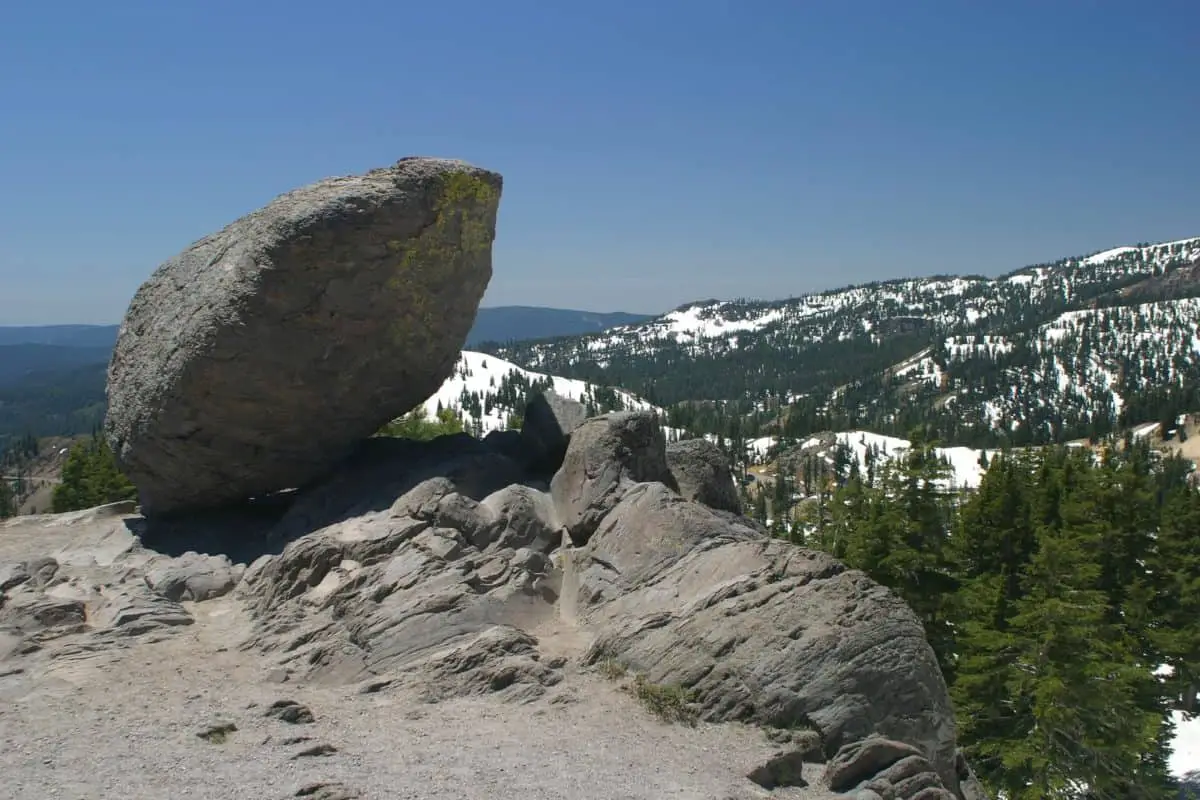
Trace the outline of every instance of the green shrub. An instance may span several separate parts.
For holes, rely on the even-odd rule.
[[[654,715],[667,722],[678,722],[695,726],[699,716],[693,705],[694,693],[677,685],[650,683],[641,674],[634,679],[633,691],[638,700]]]
[[[104,440],[98,435],[93,435],[92,439],[75,444],[71,449],[64,463],[60,483],[55,489],[52,496],[52,512],[57,513],[83,509],[136,498],[136,488],[118,469],[114,455]]]
[[[427,441],[445,435],[460,433],[464,431],[462,420],[453,409],[446,408],[439,411],[436,417],[430,419],[425,408],[422,404],[405,415],[388,423],[375,435],[384,437],[403,438],[421,441]]]

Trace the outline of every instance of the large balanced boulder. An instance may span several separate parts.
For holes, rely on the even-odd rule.
[[[450,375],[492,274],[491,251],[502,184],[501,176],[459,161],[416,157],[358,176],[327,179],[286,194],[193,245],[160,266],[135,295],[123,321],[109,369],[106,435],[120,466],[138,487],[143,513],[156,514],[215,506],[304,484],[327,471],[357,443],[431,395]]]

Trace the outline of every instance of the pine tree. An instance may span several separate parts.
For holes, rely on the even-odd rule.
[[[13,516],[16,512],[16,505],[14,496],[9,481],[0,477],[0,519],[4,519]]]
[[[1059,506],[1060,529],[1041,531],[1038,550],[1025,575],[1025,595],[1018,603],[1006,635],[1017,665],[1008,676],[1007,691],[1021,706],[1017,719],[1020,735],[1000,757],[1006,772],[1000,784],[1011,798],[1075,798],[1085,786],[1096,797],[1118,797],[1138,771],[1140,754],[1154,746],[1161,718],[1138,706],[1139,682],[1145,675],[1132,656],[1135,645],[1123,630],[1109,621],[1109,600],[1102,588],[1098,551],[1104,533],[1097,502],[1088,502],[1086,476],[1076,472],[1063,478],[1082,496],[1068,498]]]
[[[768,519],[768,507],[766,493],[760,483],[756,488],[754,495],[753,518],[758,521],[765,524]]]
[[[52,494],[52,511],[56,513],[93,507],[136,497],[136,488],[119,470],[112,452],[99,434],[94,434],[91,439],[74,445],[65,460],[59,484]]]
[[[1196,702],[1197,692],[1200,687],[1200,534],[1200,494],[1184,485],[1174,489],[1167,495],[1163,508],[1157,542],[1157,556],[1153,564],[1154,571],[1160,576],[1162,584],[1153,604],[1154,615],[1158,621],[1153,636],[1172,672],[1168,685],[1183,709],[1192,712],[1197,711]]]

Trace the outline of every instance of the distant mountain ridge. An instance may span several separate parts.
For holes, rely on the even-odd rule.
[[[797,436],[824,429],[866,428],[904,436],[912,425],[931,424],[939,435],[957,443],[990,446],[1012,441],[1035,443],[1103,433],[1131,420],[1169,418],[1200,403],[1200,330],[1191,298],[1200,297],[1200,239],[1121,247],[1019,269],[996,278],[944,276],[892,280],[831,290],[774,301],[708,301],[689,303],[655,319],[592,334],[482,348],[531,370],[620,386],[666,408],[702,401],[722,406],[702,428],[737,426],[748,437],[785,431]]]
[[[767,436],[796,437],[823,430],[867,429],[901,437],[920,424],[945,441],[974,447],[1040,443],[1102,434],[1130,424],[1158,418],[1165,423],[1200,404],[1200,242],[1198,238],[1122,247],[1022,268],[996,278],[944,276],[899,279],[841,288],[774,301],[714,300],[689,303],[659,317],[518,306],[481,308],[464,349],[489,353],[531,373],[583,381],[596,387],[619,387],[669,412],[672,427],[740,439]],[[115,334],[115,326],[54,326],[44,329],[0,329],[0,343],[21,335],[59,343]],[[38,392],[53,392],[42,372]]]
[[[0,345],[0,387],[11,386],[24,380],[31,375],[60,372],[84,366],[107,363],[111,353],[111,345],[95,345],[91,346],[27,343]]]
[[[614,326],[635,324],[650,319],[652,315],[617,312],[599,312],[531,306],[496,306],[480,308],[465,345],[471,347],[484,342],[503,343],[601,331]],[[62,324],[39,326],[0,326],[0,346],[35,344],[67,347],[112,348],[116,340],[119,325],[86,325]]]
[[[652,318],[652,315],[635,314],[622,312],[594,312],[566,309],[525,306],[498,306],[479,309],[475,323],[468,336],[465,346],[469,348],[487,342],[504,343],[514,341],[524,341],[597,332],[617,326],[635,324]]]
[[[31,433],[38,436],[85,434],[101,421],[104,413],[106,369],[118,332],[118,325],[66,325],[0,326],[0,451],[8,438]],[[465,346],[469,348],[487,341],[506,342],[604,330],[611,325],[632,324],[650,317],[619,312],[607,313],[525,306],[503,306],[480,309]]]
[[[86,325],[64,324],[62,325],[27,326],[0,326],[0,346],[31,344],[60,346],[65,347],[106,348],[111,349],[115,344],[118,329],[118,325]]]

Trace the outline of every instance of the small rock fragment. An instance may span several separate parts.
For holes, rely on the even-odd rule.
[[[337,748],[327,743],[319,743],[300,751],[292,756],[292,760],[308,757],[318,757],[331,756],[337,752]]]
[[[310,800],[357,800],[362,797],[361,792],[344,784],[335,782],[321,782],[306,785],[297,790],[294,797],[310,798]]]
[[[312,741],[313,737],[307,736],[296,736],[280,739],[279,744],[283,746],[293,746],[301,744],[305,742]]]
[[[806,753],[799,750],[791,750],[778,753],[765,763],[749,772],[747,776],[750,780],[768,790],[789,786],[802,787],[807,786],[803,773]]]
[[[293,700],[284,699],[274,702],[267,710],[263,716],[277,718],[284,722],[292,724],[312,724],[315,720],[314,715],[308,707]]]
[[[238,730],[236,724],[232,722],[219,722],[211,725],[196,734],[199,738],[213,744],[220,744],[225,742],[228,738],[229,734]]]

